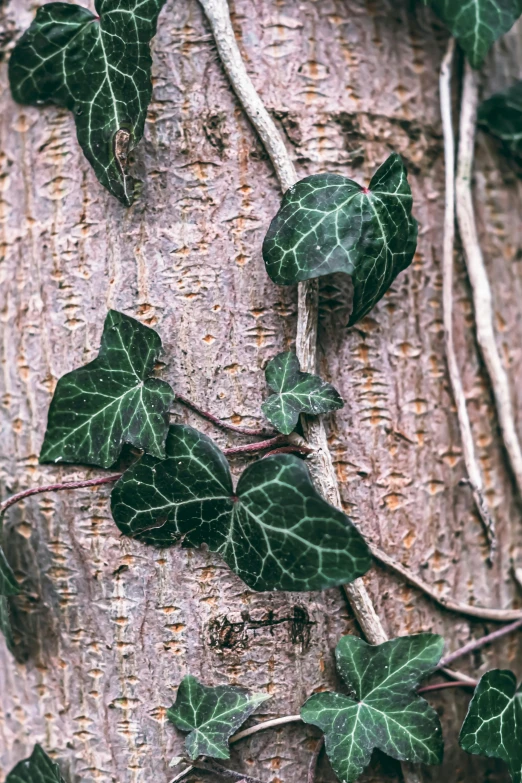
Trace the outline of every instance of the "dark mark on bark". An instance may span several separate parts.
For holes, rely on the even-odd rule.
[[[300,645],[302,652],[310,646],[311,627],[316,624],[310,618],[306,609],[299,605],[295,605],[290,616],[277,617],[272,610],[268,610],[262,619],[253,619],[247,611],[243,612],[241,621],[233,622],[225,615],[216,618],[209,623],[209,643],[211,648],[221,651],[229,650],[244,649],[248,647],[251,636],[256,636],[256,632],[268,627],[270,635],[274,635],[274,627],[288,625],[289,637],[290,642],[295,645]]]

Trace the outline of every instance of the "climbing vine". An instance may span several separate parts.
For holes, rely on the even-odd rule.
[[[299,180],[277,128],[254,89],[235,41],[226,0],[201,0],[229,81],[270,156],[283,190],[281,207],[267,228],[262,250],[268,275],[276,285],[299,285],[299,309],[295,349],[275,356],[265,366],[269,395],[261,408],[271,427],[255,430],[226,424],[180,395],[157,375],[162,346],[159,334],[127,315],[110,309],[106,317],[98,358],[60,378],[52,399],[40,457],[41,463],[93,465],[117,471],[97,478],[26,490],[0,504],[0,513],[31,494],[113,483],[110,504],[113,520],[121,533],[149,546],[208,547],[253,590],[310,591],[342,586],[366,639],[345,635],[336,646],[337,667],[346,693],[310,693],[297,716],[286,716],[237,731],[270,695],[250,693],[239,687],[204,684],[189,674],[180,684],[167,719],[186,736],[186,756],[173,759],[172,766],[184,765],[172,783],[199,769],[246,783],[260,783],[212,761],[229,759],[229,745],[261,730],[291,722],[310,723],[323,731],[325,752],[339,781],[352,783],[361,776],[375,748],[402,762],[405,780],[417,780],[407,764],[439,764],[445,743],[439,717],[423,696],[446,686],[475,689],[458,741],[466,752],[503,759],[515,783],[522,782],[522,690],[511,671],[492,670],[477,682],[448,668],[458,657],[471,651],[469,645],[443,658],[444,639],[428,632],[388,640],[361,578],[377,560],[453,611],[511,624],[473,644],[474,650],[522,627],[522,611],[486,609],[443,600],[388,555],[369,543],[341,508],[340,494],[321,416],[339,409],[345,404],[334,386],[316,374],[318,277],[338,271],[350,276],[352,293],[349,327],[369,313],[415,256],[418,228],[405,163],[393,152],[365,186],[334,173],[321,173]],[[135,184],[127,171],[130,151],[141,139],[151,92],[149,47],[164,0],[96,0],[96,14],[74,4],[46,3],[14,48],[8,68],[13,98],[24,104],[56,103],[73,112],[80,144],[102,185],[127,206],[134,200]],[[520,83],[479,105],[476,73],[494,42],[522,15],[522,0],[472,0],[460,5],[448,0],[430,0],[452,35],[440,76],[446,164],[446,216],[444,230],[444,298],[447,359],[473,497],[489,538],[491,561],[495,554],[495,524],[486,503],[452,339],[452,294],[455,209],[474,298],[478,341],[491,381],[503,438],[518,487],[522,492],[522,452],[516,432],[508,382],[494,341],[490,288],[476,232],[471,187],[476,120],[502,142],[506,153],[520,158],[522,103]],[[222,450],[198,429],[170,421],[174,400],[189,406],[215,424],[260,440]],[[7,776],[7,783],[63,782],[59,766],[37,744],[30,758],[20,762]],[[450,90],[456,40],[466,56],[456,177]],[[11,649],[15,643],[9,619],[9,598],[21,592],[15,575],[0,546],[0,627]],[[234,483],[228,458],[261,454]],[[437,673],[452,680],[424,686],[421,681]],[[311,760],[311,781],[323,743],[322,739]]]

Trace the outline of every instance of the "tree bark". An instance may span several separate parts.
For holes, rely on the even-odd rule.
[[[161,15],[153,50],[154,93],[144,139],[134,154],[136,171],[145,184],[137,202],[127,210],[99,186],[77,143],[72,115],[58,108],[17,107],[8,93],[6,58],[0,63],[0,231],[1,405],[0,476],[3,496],[41,484],[99,476],[95,469],[37,465],[48,405],[58,377],[95,357],[107,308],[116,308],[157,329],[165,344],[163,376],[180,392],[217,415],[248,426],[260,425],[266,361],[294,345],[297,290],[274,286],[265,273],[260,244],[281,197],[274,173],[226,80],[197,0],[169,0]],[[333,382],[346,400],[345,408],[328,419],[330,441],[346,510],[368,538],[453,599],[494,607],[520,606],[522,596],[511,576],[522,540],[522,509],[502,449],[492,397],[476,345],[471,297],[459,250],[456,273],[455,344],[489,505],[497,522],[498,552],[494,567],[487,567],[487,543],[468,488],[444,353],[441,276],[444,176],[437,78],[448,34],[426,7],[408,0],[236,0],[231,5],[236,33],[255,86],[283,130],[300,176],[328,169],[365,182],[393,149],[401,153],[408,164],[421,231],[415,262],[372,313],[353,329],[345,329],[349,290],[341,275],[321,280],[320,362],[322,375]],[[229,683],[272,694],[258,717],[290,716],[316,690],[339,687],[332,652],[341,634],[360,632],[339,589],[317,594],[253,594],[214,554],[175,548],[160,551],[119,536],[108,507],[109,487],[29,498],[6,513],[6,552],[28,594],[12,601],[17,646],[15,660],[0,641],[0,782],[37,741],[59,758],[75,783],[166,783],[176,774],[167,764],[183,750],[183,739],[165,718],[181,678],[190,672],[210,685]],[[508,372],[518,421],[522,413],[522,352],[521,185],[496,144],[479,133],[476,169],[476,199],[481,239],[493,291],[498,344]],[[442,610],[378,566],[364,579],[390,637],[427,630],[444,634],[449,652],[490,628]],[[272,783],[302,783],[319,736],[311,727],[292,724],[245,739],[233,749],[230,767]],[[447,745],[444,766],[423,771],[423,781],[507,781],[504,766],[459,751],[457,737],[470,695],[451,689],[429,696],[441,713]],[[496,46],[484,70],[485,95],[521,77],[517,59],[522,41],[520,25]],[[476,678],[493,665],[522,672],[520,637],[514,636],[458,666]],[[0,35],[7,51],[33,18],[31,0],[10,0],[3,5]],[[222,447],[242,443],[241,436],[219,430],[181,406],[176,417],[212,435]],[[363,781],[399,781],[399,765],[377,754]],[[323,758],[317,781],[334,780]]]

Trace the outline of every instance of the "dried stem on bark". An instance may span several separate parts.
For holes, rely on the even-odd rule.
[[[483,478],[476,455],[471,426],[467,410],[466,401],[459,368],[455,352],[453,333],[453,286],[454,264],[455,214],[455,145],[452,112],[451,90],[452,68],[455,50],[455,38],[450,38],[447,51],[442,63],[440,78],[440,99],[444,141],[445,163],[445,208],[443,250],[443,316],[446,354],[450,381],[456,405],[462,443],[463,454],[469,481],[475,503],[486,533],[490,549],[489,560],[493,561],[496,546],[495,525],[485,500]]]
[[[456,186],[456,202],[458,223],[469,277],[472,288],[477,336],[478,343],[483,356],[493,391],[501,431],[504,443],[520,495],[522,496],[522,452],[516,428],[508,377],[503,365],[496,342],[493,324],[494,315],[491,289],[478,237],[472,195],[472,175],[474,156],[477,111],[479,98],[478,76],[466,61],[462,99],[460,123],[460,134]]]

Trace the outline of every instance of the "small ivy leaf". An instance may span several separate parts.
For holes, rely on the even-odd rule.
[[[453,0],[431,0],[432,7],[458,41],[468,58],[471,65],[475,68],[480,68],[488,52],[497,39],[510,30],[514,23],[522,13],[522,0],[468,0],[464,2],[457,2]]]
[[[65,783],[57,764],[53,762],[38,743],[34,748],[32,755],[28,758],[19,762],[7,776],[6,783]]]
[[[152,95],[150,42],[155,34],[158,16],[165,0],[95,0],[96,15],[84,7],[60,2],[47,3],[38,9],[35,19],[16,45],[9,62],[9,79],[14,100],[23,104],[53,103],[68,108],[74,115],[79,143],[102,185],[127,206],[133,201],[133,181],[126,174],[128,152],[142,139],[147,109]]]
[[[478,120],[480,126],[501,140],[508,151],[515,157],[522,159],[522,81],[519,81],[506,91],[495,95],[484,101],[479,111]]]
[[[416,249],[418,226],[417,221],[411,216],[412,197],[404,164],[399,154],[392,154],[374,175],[368,188],[363,188],[353,181],[337,174],[318,174],[303,179],[285,193],[279,212],[272,221],[263,244],[263,254],[268,274],[277,285],[288,285],[336,272],[343,272],[351,276],[353,285],[353,309],[348,325],[356,323],[382,298],[400,272],[410,265]]]
[[[12,569],[7,561],[2,547],[0,545],[0,595],[7,596],[12,596],[20,593],[20,588]]]
[[[278,355],[268,363],[265,373],[267,384],[276,393],[263,403],[262,409],[268,421],[282,433],[289,434],[295,429],[301,412],[315,415],[329,412],[343,407],[344,402],[335,388],[330,384],[324,381],[317,375],[301,372],[298,358],[294,352],[290,351]]]
[[[488,671],[481,679],[473,695],[459,738],[459,744],[467,753],[502,759],[507,763],[513,782],[522,783],[522,686],[517,689],[516,678],[510,670],[496,670]]]
[[[228,740],[256,709],[271,696],[264,694],[251,694],[242,688],[227,686],[209,687],[203,686],[194,676],[186,676],[180,684],[174,705],[168,710],[167,715],[171,722],[180,730],[190,732],[186,740],[186,747],[189,757],[193,760],[202,755],[220,759],[228,759],[230,756]]]
[[[436,713],[427,702],[416,694],[419,682],[434,670],[442,655],[445,640],[432,634],[420,634],[397,638],[376,646],[369,645],[360,638],[349,636],[342,637],[336,649],[337,668],[354,695],[354,699],[335,693],[320,693],[311,697],[301,709],[301,717],[306,722],[318,726],[325,734],[325,748],[335,773],[343,783],[351,783],[359,777],[370,761],[373,750],[377,748],[395,759],[417,763],[440,764],[443,756],[443,743],[440,722]]]
[[[91,464],[108,468],[116,461],[125,442],[160,458],[165,454],[164,445],[169,423],[169,408],[175,395],[167,383],[151,376],[161,349],[161,340],[154,330],[119,312],[110,310],[106,318],[98,357],[88,364],[65,375],[58,382],[49,411],[47,428],[39,462],[61,462]]]
[[[244,471],[234,493],[230,471],[223,454],[209,438],[190,427],[173,424],[167,436],[165,461],[145,455],[124,474],[114,487],[111,497],[112,516],[122,533],[150,544],[168,546],[183,538],[185,546],[199,546],[205,542],[211,551],[219,553],[232,570],[250,587],[259,591],[276,590],[299,591],[320,590],[355,580],[371,567],[371,557],[364,539],[345,515],[324,501],[314,488],[305,464],[294,455],[278,455],[257,461]]]

